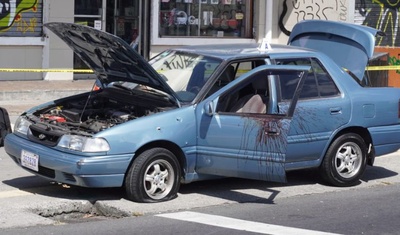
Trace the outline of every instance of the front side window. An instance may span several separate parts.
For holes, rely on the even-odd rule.
[[[206,96],[207,97],[211,95],[235,79],[258,66],[266,64],[265,63],[265,61],[260,59],[254,59],[252,60],[248,60],[236,62],[231,63],[226,66],[221,74],[217,75],[218,77],[214,83],[211,87]]]
[[[269,86],[275,82],[271,82],[283,78],[292,78],[290,79],[294,84],[292,85],[296,88],[303,74],[302,72],[294,70],[262,70],[252,74],[239,84],[223,94],[221,96],[218,100],[217,109],[221,114],[230,115],[234,114],[236,115],[261,114],[289,115],[289,109],[290,102],[286,102],[284,107],[278,107],[276,94],[273,87]],[[294,90],[290,99],[291,101],[294,94]]]
[[[253,0],[159,0],[160,5],[159,24],[159,35],[162,37],[212,37],[235,38],[252,38],[251,14],[252,4]]]
[[[218,102],[217,111],[220,112],[237,113],[239,114],[244,113],[263,114],[267,114],[267,108],[269,96],[268,79],[268,74],[264,71],[252,75],[248,78],[246,83],[243,83],[233,89],[232,91],[228,92],[221,97]]]
[[[208,79],[214,72],[216,68],[223,62],[217,59],[197,54],[169,50],[162,53],[152,59],[149,62],[154,69],[164,78],[167,83],[178,96],[181,101],[188,102],[192,101],[205,84]]]

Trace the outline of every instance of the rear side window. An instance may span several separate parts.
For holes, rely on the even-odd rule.
[[[276,64],[287,65],[307,65],[312,67],[308,74],[303,87],[302,91],[300,95],[300,99],[309,99],[329,97],[338,95],[340,93],[337,87],[330,76],[316,59],[310,58],[304,59],[298,58],[293,59],[288,59],[276,60]],[[298,82],[298,78],[288,77],[282,77],[281,75],[280,79],[281,92],[281,96],[282,100],[290,100],[293,96],[297,86]]]

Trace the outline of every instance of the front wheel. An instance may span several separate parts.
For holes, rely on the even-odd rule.
[[[162,148],[154,148],[145,151],[136,158],[132,164],[125,178],[125,187],[128,199],[138,202],[158,202],[170,200],[176,197],[180,186],[180,178],[181,176],[179,163],[173,153],[166,149]]]
[[[363,139],[358,134],[351,133],[345,134],[339,137],[333,142],[329,148],[321,165],[320,170],[322,178],[332,185],[346,187],[344,186],[351,186],[357,184],[365,170],[366,166],[366,160],[367,156],[366,149],[366,145]]]

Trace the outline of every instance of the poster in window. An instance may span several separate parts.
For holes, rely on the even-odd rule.
[[[219,4],[219,0],[211,0],[211,4]]]

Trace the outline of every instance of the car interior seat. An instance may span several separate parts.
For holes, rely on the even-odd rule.
[[[192,92],[196,94],[198,93],[201,88],[204,84],[205,83],[204,78],[205,70],[205,64],[204,62],[200,62],[194,67],[193,71],[186,88],[186,91]]]
[[[225,70],[221,75],[209,92],[209,96],[210,95],[214,93],[235,79],[235,70],[234,66],[230,65]],[[236,92],[235,94],[231,94],[224,96],[222,96],[218,103],[218,111],[225,111],[229,110],[229,106],[235,102],[238,98],[238,94]]]
[[[234,105],[230,111],[232,112],[243,113],[261,113],[265,114],[267,112],[268,92],[268,82],[267,77],[262,76],[257,78],[252,82],[252,86],[254,90],[255,91],[251,94],[246,95],[238,100],[235,105]]]
[[[209,95],[213,94],[214,93],[221,88],[229,83],[234,80],[235,76],[235,70],[233,66],[231,65],[229,66],[228,66],[220,76],[216,82],[211,89],[209,93]]]

